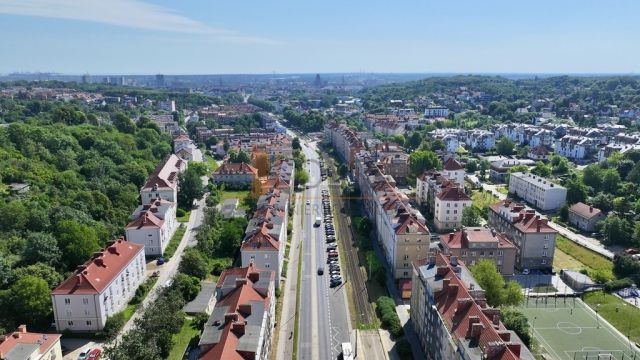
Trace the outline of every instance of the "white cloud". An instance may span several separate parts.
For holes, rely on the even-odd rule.
[[[137,0],[0,0],[0,13],[16,15],[66,19],[94,22],[125,27],[168,32],[210,35],[222,41],[233,42],[247,42],[271,44],[276,43],[272,40],[241,35],[236,31],[220,28],[215,28],[203,23],[179,14],[172,10],[167,8]]]

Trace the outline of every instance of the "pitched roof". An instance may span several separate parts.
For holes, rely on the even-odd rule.
[[[573,212],[584,218],[589,219],[602,214],[602,211],[599,209],[584,203],[580,202],[579,202],[570,207],[568,211]]]
[[[549,151],[543,146],[536,146],[538,147],[531,148],[529,151],[530,155],[531,154],[542,156],[545,156],[549,154]]]
[[[260,251],[278,251],[280,245],[279,241],[269,234],[268,223],[263,223],[255,232],[247,237],[243,242],[241,246],[241,250]]]
[[[157,216],[151,211],[145,210],[140,213],[138,217],[127,224],[126,227],[127,230],[135,229],[148,228],[161,228],[165,221]]]
[[[557,233],[556,230],[549,226],[548,219],[542,217],[536,214],[535,210],[526,207],[525,205],[514,202],[508,198],[497,203],[490,205],[489,209],[500,216],[507,219],[516,229],[526,233],[533,233],[537,232],[546,233]]]
[[[471,227],[460,230],[453,233],[441,235],[440,240],[450,249],[466,249],[470,247],[470,243],[487,243],[485,242],[497,243],[497,248],[515,248],[515,246],[510,242],[507,239],[503,234],[496,233],[489,229],[482,227]]]
[[[249,174],[258,175],[258,170],[252,166],[245,163],[233,163],[225,162],[212,174],[217,175],[228,175],[245,174]]]
[[[0,340],[0,359],[26,358],[37,349],[40,355],[48,351],[61,338],[61,334],[46,334],[27,332],[26,325],[20,325],[16,331],[12,333],[6,334],[4,340]]]
[[[452,171],[463,170],[464,168],[455,158],[451,157],[445,162],[444,166],[443,164],[443,169],[448,171]]]
[[[174,189],[177,188],[178,173],[184,170],[186,166],[185,161],[174,154],[171,154],[164,159],[148,177],[142,189],[145,190],[149,190],[156,186],[159,188],[170,188]]]
[[[422,222],[417,219],[413,214],[404,213],[399,215],[397,224],[395,228],[395,233],[399,235],[408,234],[415,234],[417,233],[422,234],[429,235],[430,233],[426,225]]]
[[[52,295],[81,294],[100,294],[123,269],[143,250],[144,246],[139,244],[126,241],[122,238],[115,241],[107,243],[108,247],[100,252],[94,253],[94,256],[82,265],[80,265],[76,271],[60,285],[52,291]]]
[[[460,187],[456,186],[446,186],[437,196],[437,198],[444,201],[471,201],[471,198],[465,194],[464,190]]]

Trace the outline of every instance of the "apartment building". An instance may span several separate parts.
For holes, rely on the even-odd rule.
[[[465,265],[455,256],[447,256],[440,253],[427,259],[414,262],[412,276],[413,291],[411,297],[410,315],[414,329],[420,344],[428,359],[459,360],[512,360],[516,359],[531,360],[536,359],[515,332],[506,329],[500,320],[501,310],[487,306],[484,292]]]
[[[142,204],[147,204],[154,201],[158,198],[172,202],[177,202],[178,180],[178,175],[187,169],[187,162],[172,153],[160,163],[147,179],[140,192],[141,200]]]
[[[498,203],[493,204],[489,207],[488,224],[498,232],[506,235],[509,241],[517,247],[515,267],[519,269],[539,269],[546,270],[551,269],[554,255],[557,231],[550,227],[547,219],[536,214],[534,210],[509,200],[504,200]]]
[[[444,162],[443,169],[441,172],[443,176],[454,182],[459,186],[464,186],[465,170],[463,166],[453,157],[450,157]]]
[[[560,209],[566,202],[567,189],[560,185],[555,184],[547,179],[530,173],[516,172],[510,174],[509,185],[509,193],[514,194],[540,210],[547,211]]]
[[[74,273],[51,292],[55,326],[58,331],[87,332],[96,332],[103,329],[108,317],[124,310],[138,287],[145,279],[146,268],[144,246],[121,239],[109,242],[104,250],[94,253],[91,259],[79,266]]]
[[[445,255],[455,256],[471,266],[474,265],[482,259],[487,259],[493,261],[496,265],[497,270],[504,276],[512,276],[514,273],[516,254],[516,247],[505,236],[485,227],[468,227],[457,231],[442,235],[440,238],[440,247]]]
[[[363,147],[362,138],[356,133],[344,124],[339,124],[335,122],[325,124],[324,131],[324,135],[325,141],[332,144],[338,155],[347,165],[352,170],[354,166],[355,156]]]
[[[489,131],[476,129],[468,132],[467,137],[465,143],[470,150],[474,151],[486,151],[495,148],[496,138],[495,134]]]
[[[527,157],[530,159],[538,161],[547,161],[549,158],[549,151],[546,147],[542,146],[537,146],[535,147],[531,147],[528,152]]]
[[[367,215],[377,230],[378,240],[395,279],[407,279],[411,277],[411,262],[425,255],[429,249],[430,239],[430,233],[420,212],[409,204],[409,198],[397,189],[394,178],[383,173],[381,164],[375,164],[370,155],[360,154],[356,166],[357,178]]]
[[[212,173],[211,178],[212,182],[216,184],[224,184],[239,187],[250,187],[254,180],[258,178],[258,170],[254,167],[245,163],[234,163],[224,162],[221,166]]]
[[[126,237],[128,241],[145,246],[145,256],[161,256],[177,228],[178,224],[176,216],[176,203],[167,201],[157,197],[153,202],[138,207],[131,215],[131,221],[125,226]]]
[[[441,172],[434,170],[428,170],[416,178],[416,201],[419,205],[426,206],[431,214],[435,214],[435,203],[437,195],[444,189],[450,187],[457,187],[456,183],[444,176],[443,176]]]
[[[440,232],[452,229],[459,229],[462,224],[462,215],[465,207],[471,206],[472,202],[471,198],[464,192],[464,188],[457,186],[449,186],[451,187],[444,188],[435,198],[434,225],[437,231]]]
[[[409,173],[409,155],[403,152],[398,152],[398,153],[383,155],[379,160],[383,167],[383,171],[387,174],[391,175],[398,183],[404,184]]]
[[[247,226],[241,246],[241,257],[242,267],[247,266],[252,262],[257,268],[272,270],[275,272],[276,280],[276,287],[278,288],[280,284],[280,275],[284,257],[285,245],[287,241],[287,212],[271,207],[263,206],[257,210]]]
[[[428,118],[439,117],[448,117],[449,113],[449,109],[445,107],[441,107],[433,106],[431,107],[427,107],[424,112],[424,116]]]
[[[200,349],[199,359],[208,360],[268,360],[270,356],[272,337],[275,321],[275,275],[273,271],[262,269],[250,265],[242,268],[233,268],[222,273],[216,285],[216,304],[205,325],[198,345]]]
[[[52,360],[63,359],[60,340],[61,334],[48,334],[28,332],[26,325],[19,325],[17,331],[0,336],[0,359],[5,360]]]
[[[591,232],[596,229],[596,224],[601,221],[605,219],[605,214],[599,209],[584,203],[580,202],[573,205],[569,208],[568,218],[568,222],[573,225],[577,228],[583,231]]]

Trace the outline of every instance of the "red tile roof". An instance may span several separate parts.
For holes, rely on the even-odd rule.
[[[55,343],[59,342],[61,335],[59,334],[47,334],[27,332],[26,325],[20,325],[17,331],[12,333],[6,334],[4,340],[0,340],[0,358],[4,359],[7,354],[13,350],[17,346],[23,344],[30,344],[39,345],[39,353],[42,354],[49,350]]]
[[[111,282],[139,253],[143,251],[144,246],[134,243],[125,241],[122,237],[94,256],[82,265],[80,265],[76,271],[60,285],[52,291],[52,295],[79,294],[100,294]]]
[[[453,233],[441,235],[441,242],[445,244],[450,249],[468,249],[470,243],[489,242],[498,242],[498,248],[515,248],[515,246],[510,242],[507,239],[503,234],[495,233],[491,230],[486,228],[467,228],[462,230],[459,230]]]
[[[252,166],[245,163],[231,163],[225,162],[213,173],[216,174],[232,175],[239,174],[251,174],[258,175],[258,170]]]
[[[400,215],[399,214],[398,224],[395,229],[395,233],[399,235],[408,234],[422,234],[429,235],[430,233],[426,225],[420,221],[412,214],[405,213]]]
[[[539,215],[536,215],[535,210],[528,208],[521,204],[512,201],[508,199],[506,199],[491,205],[488,208],[495,213],[501,215],[500,209],[503,207],[507,208],[509,212],[509,217],[514,220],[512,223],[515,228],[526,233],[533,233],[537,232],[546,233],[557,233],[557,231],[549,226],[548,219],[543,218]]]
[[[549,154],[549,152],[545,147],[541,146],[536,146],[538,147],[531,148],[529,151],[530,155],[531,154],[542,156],[545,156]]]
[[[126,229],[131,229],[152,228],[161,228],[165,221],[156,216],[153,212],[149,211],[142,211],[138,217],[126,225]]]
[[[568,211],[573,212],[584,218],[589,219],[590,219],[603,213],[600,209],[599,209],[581,202],[579,202],[570,207]]]
[[[469,341],[480,348],[485,355],[484,359],[491,360],[514,360],[519,359],[519,345],[508,344],[503,340],[498,331],[502,332],[506,330],[499,320],[499,311],[487,307],[485,302],[474,299],[464,283],[456,274],[449,261],[441,252],[436,259],[436,263],[439,267],[438,274],[442,276],[442,289],[434,294],[436,308],[448,326],[453,336],[464,341]],[[458,266],[465,266],[460,261]]]
[[[177,177],[179,172],[183,171],[186,165],[184,161],[174,154],[171,154],[163,160],[149,176],[144,184],[143,189],[151,189],[156,185],[160,188],[171,188],[173,189],[177,187]]]
[[[241,250],[260,251],[278,251],[280,244],[278,240],[271,236],[268,232],[268,224],[263,223],[261,227],[257,229],[254,233],[244,240],[241,246]]]
[[[444,170],[451,171],[463,170],[464,168],[455,158],[451,157],[445,162],[445,163],[443,167]]]
[[[465,194],[464,189],[457,186],[446,186],[437,196],[437,198],[444,201],[471,201],[471,198]]]

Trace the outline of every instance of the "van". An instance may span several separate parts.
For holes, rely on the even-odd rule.
[[[315,227],[319,227],[321,225],[322,219],[320,216],[316,216],[314,225]]]

